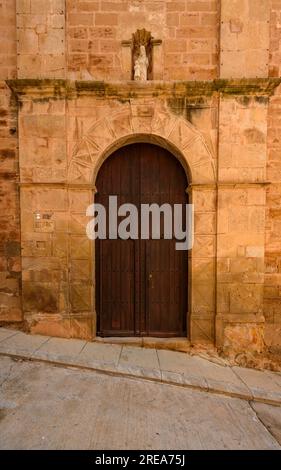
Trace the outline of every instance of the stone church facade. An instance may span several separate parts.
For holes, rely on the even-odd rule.
[[[24,329],[30,333],[93,340],[97,334],[96,293],[99,281],[95,277],[95,245],[86,236],[86,208],[95,200],[97,176],[102,165],[113,152],[129,144],[148,143],[168,150],[182,164],[188,180],[187,192],[195,210],[194,248],[188,253],[188,278],[181,281],[188,292],[187,337],[191,343],[213,346],[225,354],[245,357],[280,357],[281,347],[281,4],[280,0],[0,0],[0,213],[1,233],[0,256],[0,324]],[[148,39],[150,64],[147,81],[133,81],[134,38],[142,34]]]

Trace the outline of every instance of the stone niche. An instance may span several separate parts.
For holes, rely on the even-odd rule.
[[[163,75],[162,66],[162,61],[159,54],[159,47],[162,43],[162,40],[153,38],[150,31],[148,31],[144,28],[142,29],[137,29],[135,33],[132,34],[132,38],[129,40],[123,40],[121,44],[122,44],[123,54],[123,68],[125,72],[129,73],[127,77],[128,80],[129,76],[131,80],[134,80],[135,71],[134,70],[134,66],[140,54],[141,45],[145,48],[146,56],[148,60],[147,75],[147,80],[159,79]]]
[[[94,245],[87,238],[85,228],[87,223],[86,208],[94,200],[96,176],[103,161],[116,149],[130,142],[151,142],[169,149],[182,164],[188,176],[190,197],[195,206],[195,231],[194,246],[189,255],[189,338],[192,343],[214,344],[226,351],[250,349],[258,353],[264,349],[263,334],[264,327],[263,306],[265,181],[267,116],[268,100],[278,81],[257,79],[250,81],[183,82],[179,83],[157,82],[137,83],[73,82],[61,80],[18,80],[8,82],[18,99],[20,180],[21,202],[22,284],[24,321],[31,332],[66,337],[93,339],[96,335]]]

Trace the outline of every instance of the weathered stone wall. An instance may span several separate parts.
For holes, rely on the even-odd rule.
[[[11,96],[11,92],[3,81],[0,84],[0,321],[20,321],[22,318],[20,293],[21,287],[20,228],[19,220],[20,218],[19,195],[18,180],[19,182],[18,163],[17,136],[17,107]]]
[[[58,88],[42,84],[42,89],[25,87],[25,95],[21,97],[19,121],[21,139],[20,152],[22,238],[23,308],[26,322],[32,332],[64,336],[91,338],[95,333],[95,283],[93,277],[94,267],[93,260],[94,248],[84,232],[88,220],[85,215],[87,207],[93,199],[95,177],[102,160],[114,149],[145,134],[148,138],[161,145],[172,145],[186,156],[185,168],[191,170],[193,183],[200,186],[192,188],[191,195],[196,205],[196,241],[192,255],[191,268],[196,275],[191,287],[192,293],[192,339],[199,341],[214,342],[215,289],[213,273],[215,269],[215,189],[207,185],[215,182],[216,140],[216,110],[217,98],[205,97],[195,110],[190,103],[197,103],[198,97],[191,98],[189,103],[185,103],[184,88],[179,87],[184,105],[178,106],[178,99],[173,99],[172,88],[167,85],[160,91],[151,84],[150,88],[139,89],[139,96],[131,100],[126,86],[119,84],[112,90],[104,91],[104,98],[100,98],[101,89],[94,85],[89,89],[78,84],[71,90],[64,90],[69,96],[54,100],[53,95],[58,92]],[[196,121],[196,128],[190,121]],[[63,86],[58,94],[63,94]],[[141,97],[145,90],[146,98]]]
[[[269,76],[274,77],[281,77],[281,0],[271,0],[270,7],[271,5],[270,18],[270,27],[269,64]]]
[[[18,78],[64,78],[65,74],[65,58],[66,52],[65,29],[65,0],[17,0],[17,22],[18,66]]]
[[[219,335],[223,342],[223,347],[232,349],[236,348],[255,349],[259,351],[263,350],[263,301],[265,202],[266,150],[267,120],[267,111],[268,101],[266,97],[251,97],[242,95],[233,98],[229,97],[222,98],[220,104],[220,114],[218,172],[218,200],[217,253],[218,260],[217,273],[217,329],[224,328],[224,332]],[[261,321],[261,327],[257,326]]]
[[[94,1],[66,0],[17,0],[18,76],[22,78],[44,78],[49,77],[64,78],[67,69],[67,77],[74,79],[85,79],[106,80],[131,79],[131,49],[121,44],[125,40],[130,40],[135,30],[145,28],[151,32],[153,37],[162,40],[162,44],[154,47],[153,56],[154,65],[153,78],[169,80],[182,79],[209,79],[217,77],[218,65],[218,10],[219,2],[215,0],[196,1],[192,0],[163,1],[131,0]]]
[[[0,34],[1,38],[0,47],[0,80],[5,80],[9,78],[16,78],[17,60],[17,53],[16,30],[16,0],[1,0],[0,7]]]
[[[176,0],[46,0],[17,0],[18,76],[22,78],[61,78],[107,80],[131,79],[131,54],[130,47],[122,45],[122,41],[131,39],[133,33],[139,28],[145,28],[151,32],[154,38],[162,40],[162,44],[154,46],[154,79],[175,80],[206,80],[218,77],[229,78],[255,77],[278,76],[280,71],[280,0]],[[5,69],[15,65],[15,24],[13,24],[13,38],[9,37],[15,11],[15,0],[2,2],[5,38],[0,47],[7,58],[4,65]]]
[[[131,53],[130,48],[121,45],[122,40],[130,40],[134,32],[138,29],[146,28],[155,39],[162,39],[162,44],[154,47],[154,79],[176,80],[201,79],[211,79],[217,77],[218,47],[218,8],[219,2],[215,0],[196,1],[192,0],[154,1],[136,0],[114,1],[79,1],[67,0],[68,17],[67,24],[68,52],[68,69],[70,78],[83,79],[112,80],[131,79]]]
[[[42,78],[51,77],[81,79],[112,80],[131,79],[130,48],[120,45],[122,41],[131,39],[132,32],[139,28],[147,28],[155,38],[159,38],[164,42],[154,48],[154,79],[177,80],[203,80],[215,78],[219,76],[227,78],[257,77],[278,76],[280,69],[280,0],[208,0],[122,0],[95,0],[91,1],[57,0],[17,0],[18,76],[24,78]],[[7,58],[4,65],[5,69],[15,65],[15,25],[13,24],[13,38],[9,38],[15,10],[15,0],[2,2],[5,38],[0,47]]]
[[[22,321],[22,311],[29,331],[59,336],[91,338],[95,331],[93,262],[94,248],[85,236],[86,208],[93,198],[94,182],[101,161],[116,147],[145,135],[147,139],[169,147],[184,163],[191,176],[190,196],[195,205],[195,245],[190,257],[190,293],[191,339],[198,342],[214,342],[226,353],[281,351],[281,286],[280,215],[281,187],[280,178],[281,92],[267,77],[280,77],[281,19],[281,0],[1,0],[0,30],[3,37],[0,46],[0,199],[1,242],[0,247],[0,321]],[[159,81],[141,86],[130,81],[132,69],[129,41],[137,28],[146,28],[158,42],[153,49],[153,79]],[[9,83],[18,95],[19,105],[4,80],[16,78],[24,81]],[[246,77],[249,81],[231,81],[232,77],[239,79]],[[22,200],[19,204],[19,179]],[[215,82],[198,82],[216,78]],[[19,128],[19,140],[17,132],[17,112]]]
[[[264,314],[266,319],[265,340],[267,345],[273,353],[281,353],[281,88],[279,87],[270,101],[268,113],[267,160],[267,180],[271,182],[267,189],[266,196],[266,234],[265,257],[265,277],[264,300]]]
[[[221,40],[220,59],[220,75],[224,78],[243,78],[266,77],[268,74],[269,52],[269,31],[270,9],[270,0],[221,0],[221,23],[220,36]]]
[[[20,216],[18,182],[17,104],[4,80],[16,77],[16,12],[14,0],[1,0],[0,5],[0,33],[1,37],[0,48],[0,325],[2,321],[17,322],[22,320],[21,297],[21,269],[20,246],[20,226],[19,222]]]

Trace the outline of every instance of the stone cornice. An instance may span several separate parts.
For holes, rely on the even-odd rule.
[[[60,99],[66,98],[71,99],[81,96],[93,96],[103,98],[109,97],[119,99],[124,101],[135,98],[164,96],[167,97],[210,97],[215,94],[220,93],[227,96],[247,96],[251,95],[260,96],[268,96],[272,95],[275,89],[281,82],[281,78],[256,78],[252,79],[219,79],[211,81],[149,81],[145,82],[125,81],[120,82],[90,81],[74,81],[59,79],[22,79],[6,80],[7,84],[20,101],[26,96],[36,100],[42,100],[51,98]]]
[[[211,184],[208,183],[204,184],[194,183],[196,184],[190,183],[187,189],[187,192],[195,189],[196,190],[204,189],[204,190],[208,189],[212,190],[221,189],[244,189],[248,187],[250,187],[248,188],[260,186],[258,187],[265,187],[271,185],[271,182],[267,181],[256,181],[250,182],[251,181],[247,181],[243,182],[218,182]]]
[[[203,190],[230,189],[242,189],[254,187],[265,187],[271,185],[271,182],[267,181],[262,181],[260,182],[241,182],[237,183],[233,182],[227,183],[228,182],[210,183],[206,183],[196,184],[190,183],[188,187],[186,188],[186,192],[189,193],[193,190]],[[55,182],[41,181],[43,182],[18,182],[17,185],[22,188],[28,188],[36,186],[59,188],[74,189],[88,189],[92,190],[96,193],[96,188],[95,184],[79,183]]]

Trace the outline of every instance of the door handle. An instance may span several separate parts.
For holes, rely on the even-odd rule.
[[[148,280],[150,284],[150,287],[153,289],[154,288],[153,283],[153,276],[151,272],[148,277]]]

